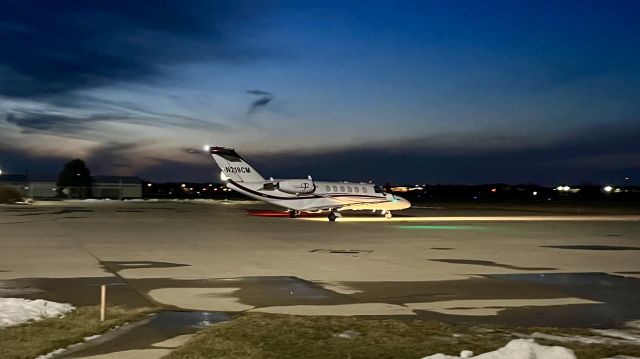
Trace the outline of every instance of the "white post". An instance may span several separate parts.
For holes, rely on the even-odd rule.
[[[101,301],[100,308],[100,321],[104,321],[105,319],[106,305],[106,285],[101,285],[101,293],[100,297]]]

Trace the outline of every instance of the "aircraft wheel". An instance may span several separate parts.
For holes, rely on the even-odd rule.
[[[301,211],[291,210],[289,212],[290,217],[293,218],[297,218],[299,216],[300,212]]]
[[[330,212],[330,214],[328,216],[329,221],[333,222],[336,221],[337,216],[336,216],[334,212]]]
[[[385,218],[387,219],[391,219],[392,217],[392,215],[390,211],[387,211],[385,214]]]

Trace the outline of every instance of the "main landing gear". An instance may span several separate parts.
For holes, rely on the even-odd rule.
[[[292,218],[297,218],[300,214],[302,212],[295,210],[289,210],[289,216]]]
[[[331,211],[328,216],[329,221],[333,222],[336,221],[337,218],[341,218],[342,216],[339,212],[333,211]]]
[[[381,213],[385,216],[386,219],[390,219],[392,218],[392,214],[389,210],[385,210]]]

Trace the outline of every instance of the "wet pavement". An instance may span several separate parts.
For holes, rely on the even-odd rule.
[[[472,260],[462,259],[432,259],[432,261],[448,263],[459,264],[479,265],[493,267],[510,269],[522,271],[543,271],[554,270],[558,268],[544,267],[527,267],[512,265],[498,263],[491,261]]]
[[[640,250],[640,247],[617,246],[603,245],[555,245],[551,246],[544,246],[542,247],[549,248],[563,249],[580,250],[612,251],[631,250]]]
[[[227,321],[231,318],[226,313],[198,312],[169,311],[164,311],[140,322],[127,325],[106,333],[98,338],[84,343],[69,350],[55,358],[80,358],[112,353],[135,350],[162,349],[174,349],[173,345],[165,342],[174,338],[191,334],[216,323]]]
[[[396,217],[415,220],[409,225],[362,214],[368,222],[357,222],[359,214],[344,215],[352,222],[336,223],[308,221],[317,217],[295,219],[257,214],[279,212],[255,202],[72,202],[0,207],[0,295],[47,299],[77,305],[97,305],[99,286],[106,283],[108,304],[133,307],[156,306],[172,312],[187,310],[198,312],[238,311],[293,307],[331,313],[332,307],[348,314],[350,307],[371,314],[363,307],[382,308],[376,315],[397,315],[444,320],[517,325],[542,325],[608,327],[639,318],[640,266],[636,253],[640,246],[640,222],[634,217],[636,210],[609,212],[605,209],[569,213],[572,217],[557,221],[564,213],[536,208],[415,208]],[[526,223],[512,219],[526,214]],[[502,216],[510,216],[508,221],[500,221]]]
[[[342,294],[324,287],[322,283],[314,283],[293,277],[251,277],[243,278],[178,280],[167,278],[128,279],[126,283],[111,282],[108,288],[108,305],[131,306],[157,306],[172,311],[182,308],[155,300],[149,293],[155,290],[172,288],[188,296],[188,289],[199,288],[206,298],[208,288],[211,294],[222,288],[234,289],[226,296],[236,299],[249,309],[270,307],[311,305],[322,306],[380,303],[411,307],[413,303],[494,301],[501,303],[511,300],[524,303],[515,308],[503,307],[496,314],[480,315],[465,315],[464,308],[452,307],[461,314],[449,315],[438,312],[418,309],[407,313],[421,318],[441,320],[449,322],[466,322],[526,326],[552,326],[600,328],[615,327],[640,318],[640,307],[636,304],[640,295],[640,279],[603,273],[538,273],[528,274],[485,275],[463,280],[407,282],[340,282],[341,286],[352,291],[348,294]],[[14,290],[12,294],[27,298],[40,298],[83,305],[97,305],[98,284],[106,282],[105,278],[41,279],[3,281],[0,290]],[[535,301],[555,299],[561,301],[566,298],[578,298],[594,301],[590,303],[537,306]],[[212,309],[216,306],[213,294],[211,300]],[[84,285],[84,290],[77,290]]]

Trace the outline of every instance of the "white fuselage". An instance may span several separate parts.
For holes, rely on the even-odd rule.
[[[392,194],[386,193],[378,186],[368,183],[331,182],[315,181],[310,177],[306,179],[265,179],[233,149],[224,147],[206,145],[205,149],[211,154],[221,171],[221,179],[226,182],[226,186],[249,197],[287,208],[292,217],[296,217],[298,212],[332,211],[328,218],[333,222],[337,216],[335,212],[345,209],[352,210],[381,210],[387,218],[391,217],[391,210],[399,210],[409,208],[411,204],[406,200]]]
[[[314,188],[310,188],[304,193],[289,193],[292,191],[283,191],[273,184],[289,181],[297,181],[304,182],[309,180],[274,180],[255,182],[239,182],[229,179],[226,186],[249,197],[293,210],[302,211],[354,210],[379,210],[384,211],[399,210],[408,208],[412,205],[404,198],[384,192],[376,185],[365,183],[335,182],[313,181]]]

